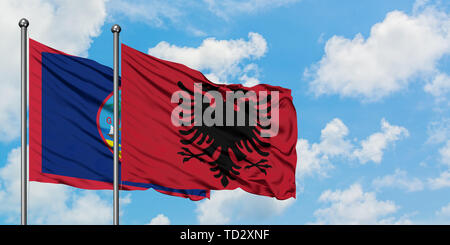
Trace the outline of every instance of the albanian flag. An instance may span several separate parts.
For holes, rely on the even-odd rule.
[[[113,137],[112,133],[113,111],[113,70],[92,60],[69,55],[46,46],[30,38],[30,106],[29,110],[30,146],[30,170],[29,175],[30,181],[64,184],[83,189],[113,189]],[[166,194],[185,197],[198,200],[208,197],[210,191],[202,190],[191,190],[177,189],[156,185],[150,182],[129,184],[119,183],[120,188],[124,190],[141,190],[151,188]]]
[[[240,188],[251,193],[285,199],[295,196],[295,171],[297,158],[295,146],[297,141],[297,121],[290,90],[270,85],[258,85],[250,88],[237,84],[227,85],[211,83],[203,74],[184,65],[163,60],[140,52],[122,44],[122,116],[123,120],[122,129],[123,151],[122,182],[127,183],[152,183],[173,188],[204,189],[220,190]]]

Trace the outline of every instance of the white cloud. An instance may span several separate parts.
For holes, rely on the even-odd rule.
[[[428,181],[429,187],[434,190],[437,189],[445,188],[446,187],[450,187],[450,170],[448,170],[443,172],[442,172],[439,177],[433,178],[429,178]]]
[[[407,176],[407,172],[399,169],[396,169],[394,174],[381,177],[379,177],[373,180],[372,185],[377,189],[388,187],[398,188],[403,189],[409,192],[420,191],[424,189],[424,185],[422,181],[420,179],[416,178],[410,178]]]
[[[426,84],[424,88],[425,91],[442,100],[444,99],[444,96],[450,92],[450,78],[447,74],[441,73],[440,73],[435,76],[431,82]]]
[[[162,214],[159,214],[151,220],[149,224],[150,225],[170,225],[170,221],[168,217]]]
[[[450,187],[450,170],[446,170],[446,171],[441,172],[439,176],[434,178],[428,178],[428,184],[430,188],[434,190],[437,189],[446,188]],[[440,159],[439,159],[441,163],[446,165],[450,168],[450,140],[447,140],[444,146],[442,146],[439,150]]]
[[[417,13],[425,8],[426,8],[426,7],[429,2],[429,0],[417,0],[414,2],[413,9],[413,13]]]
[[[218,16],[227,20],[232,16],[239,14],[243,14],[254,13],[270,9],[287,5],[298,1],[300,0],[248,0],[244,1],[236,0],[204,0],[204,3],[206,3],[210,11]]]
[[[380,163],[382,159],[384,151],[386,151],[388,146],[404,137],[408,136],[408,130],[403,127],[391,125],[384,119],[381,120],[381,132],[376,132],[365,139],[359,142],[360,147],[354,144],[347,138],[349,131],[347,127],[338,117],[329,122],[321,132],[320,142],[311,144],[305,139],[299,139],[297,143],[298,160],[296,176],[301,179],[305,176],[316,174],[320,176],[327,176],[327,172],[335,167],[330,160],[333,158],[340,157],[349,160],[358,160],[362,165],[370,161],[376,163]]]
[[[16,148],[18,149],[14,149],[8,154],[6,164],[4,167],[0,169],[0,212],[6,214],[12,212],[19,212],[20,194],[20,182],[19,177],[20,171],[19,167],[20,163],[20,148]]]
[[[122,16],[126,17],[132,21],[136,21],[143,22],[149,25],[159,27],[165,26],[164,25],[165,20],[172,22],[178,21],[179,18],[184,15],[181,6],[184,3],[181,1],[173,1],[169,2],[163,1],[145,0],[134,0],[130,1],[118,0],[110,0],[107,6],[109,14],[114,18],[120,17]]]
[[[334,191],[328,190],[322,193],[319,199],[319,202],[329,204],[328,207],[317,209],[314,213],[317,224],[400,224],[398,223],[407,224],[412,222],[404,218],[397,219],[391,216],[387,216],[397,212],[399,208],[393,201],[383,201],[377,200],[375,193],[371,192],[364,192],[360,184],[354,184],[345,190],[338,190]]]
[[[18,20],[25,16],[30,22],[29,31],[30,37],[53,47],[74,55],[81,55],[86,56],[93,37],[100,35],[100,29],[104,22],[106,16],[105,5],[105,0],[90,0],[76,1],[64,0],[60,1],[40,0],[17,1],[13,0],[0,1],[0,8],[3,12],[0,16],[0,26],[2,26],[2,38],[0,38],[0,53],[3,54],[0,60],[0,72],[2,75],[0,95],[0,123],[2,126],[0,129],[0,141],[10,141],[19,136],[20,112],[20,30],[18,26]]]
[[[303,177],[309,175],[317,174],[320,176],[327,176],[327,172],[334,167],[329,160],[330,157],[337,156],[344,156],[348,154],[353,146],[352,147],[351,142],[344,138],[348,135],[348,129],[340,119],[336,118],[328,123],[321,131],[320,142],[310,144],[307,140],[303,139],[298,140],[296,148],[298,156],[297,171],[296,176],[301,179]]]
[[[259,33],[248,33],[248,41],[242,39],[232,40],[217,40],[214,38],[208,38],[203,41],[200,46],[196,48],[190,47],[181,47],[170,44],[164,41],[159,43],[154,47],[149,49],[148,53],[154,56],[164,59],[184,64],[194,69],[200,70],[205,73],[208,78],[214,82],[225,83],[240,77],[244,83],[249,80],[248,73],[257,70],[257,66],[254,64],[242,68],[241,63],[247,60],[255,60],[261,58],[267,51],[267,42]],[[253,84],[256,80],[250,80]]]
[[[314,143],[310,145],[308,140],[302,139],[298,139],[296,147],[297,155],[297,159],[296,178],[301,179],[306,176],[311,176],[315,174],[323,177],[327,177],[328,171],[334,168],[327,156],[323,154],[320,148],[320,144]]]
[[[247,87],[251,87],[256,85],[260,83],[259,79],[257,78],[259,75],[259,69],[257,65],[253,63],[246,65],[242,72],[243,74],[239,79],[243,84],[243,85]]]
[[[431,122],[428,126],[427,132],[429,137],[428,138],[426,142],[429,143],[442,143],[446,141],[450,138],[450,118],[444,118],[442,119],[437,121]]]
[[[254,14],[265,10],[269,10],[278,7],[284,6],[290,3],[297,2],[300,0],[247,0],[243,1],[229,0],[224,0],[218,1],[212,0],[196,1],[174,0],[169,1],[151,0],[109,0],[107,6],[109,21],[115,21],[124,17],[131,21],[144,23],[151,26],[161,28],[172,28],[183,29],[187,34],[199,37],[207,36],[206,32],[193,25],[191,19],[193,15],[199,16],[207,16],[207,18],[214,18],[210,13],[224,20],[228,20],[232,17],[240,15]],[[218,29],[216,24],[215,29]]]
[[[383,118],[381,121],[381,127],[382,131],[371,135],[366,139],[361,142],[361,148],[357,149],[353,152],[353,156],[359,159],[360,162],[364,164],[369,161],[372,161],[376,163],[380,163],[383,156],[383,152],[389,144],[409,135],[408,129],[399,126],[391,125]]]
[[[440,144],[445,143],[439,150],[439,162],[450,167],[450,139],[449,141],[450,133],[450,118],[444,118],[438,121],[432,122],[428,125],[428,134],[429,136],[426,143]],[[439,189],[447,187],[450,187],[450,170],[447,170],[440,173],[440,176],[433,178],[428,178],[428,184],[431,189]]]
[[[436,213],[437,216],[441,216],[450,217],[450,203],[448,204],[445,206],[444,206],[438,211]]]
[[[334,36],[328,40],[325,46],[325,54],[319,62],[305,71],[305,76],[311,78],[310,89],[315,95],[332,94],[339,94],[344,97],[352,97],[361,98],[365,101],[374,101],[407,87],[414,77],[420,75],[434,75],[437,69],[436,64],[443,56],[450,53],[450,18],[447,14],[429,6],[425,7],[416,6],[417,11],[411,15],[398,11],[389,12],[383,21],[372,26],[369,37],[365,39],[361,34],[357,34],[352,40],[341,36]],[[430,84],[427,88],[431,91],[434,86]]]
[[[73,188],[62,184],[53,184],[33,182],[29,182],[29,198],[28,215],[30,224],[111,224],[112,220],[112,205],[110,192],[104,191],[81,190],[77,191]],[[20,209],[20,148],[16,148],[9,153],[6,164],[0,170],[0,214],[4,216],[7,223],[19,223]],[[129,194],[121,201],[122,207],[126,206],[130,201]]]
[[[54,210],[54,209],[49,210],[40,208],[38,212],[49,211],[47,215],[47,220],[44,219],[44,224],[111,224],[112,220],[112,212],[111,201],[106,199],[101,198],[98,194],[90,191],[85,191],[80,195],[71,194],[71,199],[64,201],[71,204],[62,205],[59,209]],[[41,214],[33,215],[42,218],[46,218]],[[41,188],[48,192],[48,186]],[[45,203],[48,208],[48,203],[51,198],[45,201]],[[30,202],[34,201],[30,198]],[[36,208],[34,212],[37,212]],[[51,184],[43,184],[47,185]]]
[[[234,223],[238,224],[244,219],[264,220],[273,216],[279,215],[287,209],[291,204],[295,202],[295,199],[291,198],[286,200],[278,200],[273,198],[251,194],[239,189],[234,190],[216,191],[211,194],[211,199],[202,201],[197,204],[197,218],[200,224],[227,224]]]
[[[447,140],[446,145],[439,149],[440,157],[440,161],[445,164],[449,166],[450,168],[450,140]]]
[[[252,87],[259,84],[260,82],[257,78],[253,77],[250,77],[246,74],[242,75],[239,79],[241,81],[242,81],[244,86],[248,87]]]
[[[335,118],[327,124],[321,132],[321,140],[320,145],[321,151],[325,154],[329,156],[334,156],[346,154],[350,151],[353,146],[349,140],[344,138],[348,136],[349,131],[345,124],[339,119]]]

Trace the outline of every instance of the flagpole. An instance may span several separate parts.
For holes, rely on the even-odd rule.
[[[114,67],[113,65],[114,73],[114,126],[113,131],[114,141],[113,145],[114,159],[114,168],[113,175],[114,173],[113,194],[113,225],[119,225],[119,148],[118,150],[119,142],[119,80],[119,34],[121,30],[119,25],[116,24],[112,26],[111,31],[113,33],[114,43]]]
[[[27,28],[29,25],[29,21],[23,17],[19,22],[19,26],[21,29],[21,225],[27,225]]]

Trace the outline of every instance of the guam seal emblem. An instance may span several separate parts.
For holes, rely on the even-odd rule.
[[[113,126],[114,120],[114,110],[113,97],[113,93],[110,93],[105,99],[99,108],[97,115],[97,125],[98,131],[103,141],[108,148],[113,152],[113,140],[114,124]],[[119,116],[119,142],[121,142],[121,121]],[[121,144],[119,144],[119,160],[121,157]],[[121,91],[119,88],[119,103],[121,99]],[[119,115],[121,111],[120,102],[119,104]]]

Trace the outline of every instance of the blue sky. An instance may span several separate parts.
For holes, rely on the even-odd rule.
[[[183,63],[202,72],[213,81],[223,83],[243,83],[247,85],[265,83],[291,88],[298,118],[297,199],[281,201],[249,194],[239,190],[213,192],[210,200],[196,202],[160,194],[152,190],[121,193],[121,224],[394,224],[450,224],[450,116],[449,112],[450,72],[450,5],[444,1],[407,0],[389,1],[374,0],[362,1],[303,0],[195,1],[86,1],[82,3],[71,1],[30,0],[26,1],[2,1],[0,24],[5,27],[5,38],[0,39],[0,70],[3,75],[0,108],[0,216],[0,224],[19,224],[19,106],[19,29],[16,22],[23,16],[30,20],[30,37],[65,52],[90,58],[112,67],[112,35],[109,28],[115,23],[122,25],[121,42],[139,50],[163,58]],[[61,185],[30,183],[30,224],[112,224],[112,193],[108,191],[87,191]]]

